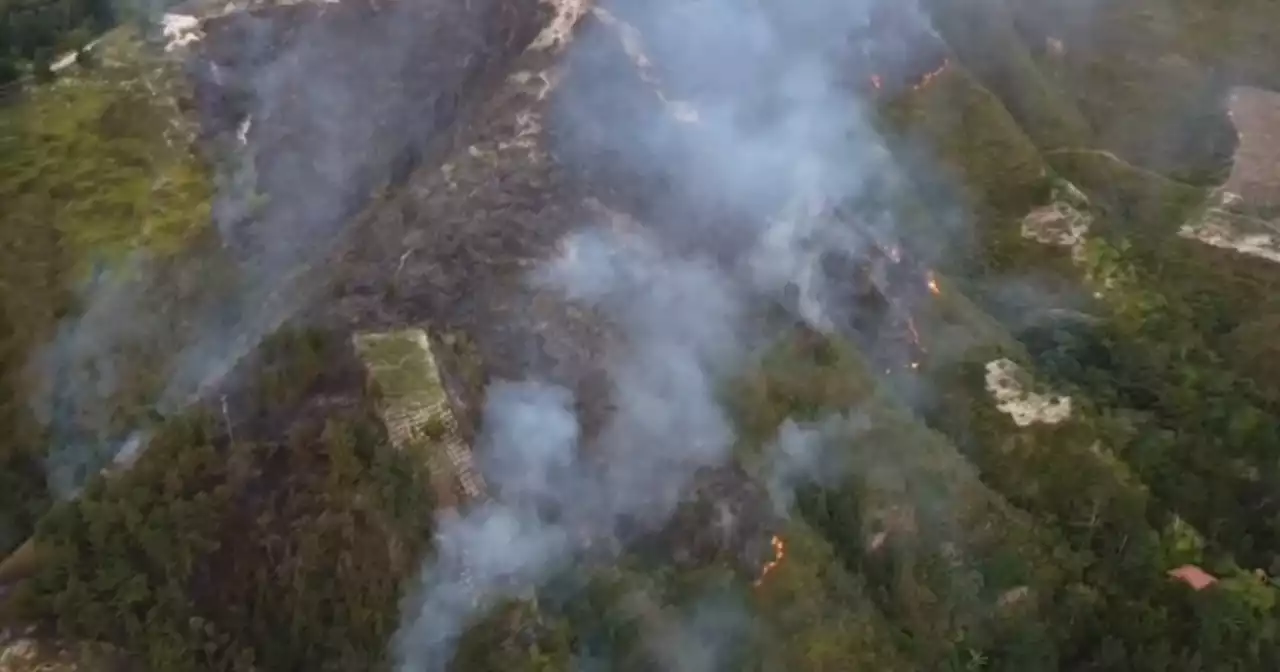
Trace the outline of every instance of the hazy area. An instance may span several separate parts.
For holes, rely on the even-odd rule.
[[[1008,670],[1280,670],[1280,367],[1274,366],[1280,185],[1280,9],[1265,2],[981,0],[650,0],[353,0],[112,5],[83,0],[0,1],[0,416],[9,437],[0,453],[1,670]]]

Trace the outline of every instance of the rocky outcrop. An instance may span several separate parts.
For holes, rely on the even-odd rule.
[[[1229,176],[1222,189],[1239,197],[1247,207],[1256,211],[1275,212],[1280,208],[1280,93],[1249,87],[1237,87],[1232,89],[1228,98],[1228,113],[1237,133],[1238,142]]]
[[[986,386],[1000,411],[1010,416],[1019,427],[1024,427],[1034,424],[1057,424],[1069,418],[1072,406],[1070,397],[1039,394],[1028,388],[1025,374],[1016,363],[1008,359],[998,359],[988,363],[986,367]]]
[[[1067,181],[1055,186],[1052,200],[1048,204],[1034,208],[1022,219],[1022,233],[1023,237],[1048,245],[1070,248],[1073,258],[1078,258],[1083,252],[1083,243],[1093,223],[1094,216],[1089,210],[1090,203],[1082,193]]]
[[[611,411],[605,363],[627,347],[610,323],[530,281],[530,270],[566,251],[564,240],[573,231],[596,224],[642,241],[654,237],[665,251],[711,253],[731,270],[750,253],[760,212],[743,211],[680,184],[678,177],[697,166],[696,157],[680,149],[683,129],[698,129],[700,102],[714,109],[715,91],[686,99],[687,81],[668,73],[645,53],[644,28],[633,28],[622,9],[615,15],[597,8],[581,19],[571,39],[589,45],[590,59],[562,51],[563,33],[544,32],[512,63],[509,78],[467,116],[453,147],[436,166],[422,166],[395,195],[370,209],[354,242],[337,259],[347,286],[371,288],[341,296],[326,309],[350,328],[370,330],[425,323],[442,331],[462,331],[475,338],[490,377],[517,379],[534,374],[574,389],[587,425],[585,452],[591,451],[592,425],[600,426]],[[858,228],[854,215],[842,214],[839,207],[821,203],[798,208],[798,217],[826,217],[846,224],[850,235],[865,235],[867,245],[882,245],[873,262],[855,272],[868,278],[868,292],[884,292],[879,303],[898,317],[885,340],[910,344],[915,329],[897,301],[926,304],[917,318],[941,356],[953,355],[960,344],[1008,337],[942,277],[917,260],[894,259],[893,246]],[[753,489],[746,474],[712,469],[693,479],[691,502],[662,533],[681,539],[673,548],[681,563],[698,564],[722,559],[753,573],[768,554],[773,517],[765,493]],[[625,132],[642,128],[660,141],[664,163],[637,161]],[[939,65],[936,60],[901,73],[900,94],[909,95],[913,85],[946,86],[946,73],[924,81]],[[824,272],[838,274],[849,267],[824,259]],[[890,81],[881,81],[883,95],[890,96]],[[577,6],[565,2],[562,11],[576,13]]]
[[[1280,94],[1249,87],[1234,88],[1228,100],[1230,116],[1239,138],[1229,178],[1210,198],[1208,203],[1184,224],[1177,233],[1182,237],[1280,264],[1280,184]]]
[[[1180,236],[1201,242],[1211,246],[1267,260],[1276,263],[1280,263],[1280,228],[1275,223],[1229,211],[1215,204],[1207,207],[1177,232]]]

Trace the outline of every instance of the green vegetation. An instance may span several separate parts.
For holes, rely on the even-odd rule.
[[[870,588],[864,578],[849,571],[830,544],[803,522],[793,522],[778,532],[786,544],[786,556],[779,568],[770,574],[757,592],[755,608],[762,614],[776,648],[757,662],[753,669],[798,668],[835,671],[855,666],[860,669],[913,670],[905,640],[870,598]]]
[[[1047,148],[1084,146],[1094,131],[1051,70],[1043,69],[1017,31],[1016,18],[1001,0],[982,0],[967,3],[934,2],[933,18],[935,25],[955,52],[960,62],[1003,102],[1009,113],[1038,147]]]
[[[1055,374],[1081,386],[1097,404],[1139,410],[1153,426],[1143,435],[1141,452],[1130,456],[1130,461],[1162,498],[1175,502],[1178,512],[1196,521],[1209,537],[1229,547],[1256,566],[1267,566],[1278,549],[1274,515],[1269,514],[1269,483],[1278,483],[1272,465],[1277,445],[1276,418],[1245,380],[1230,370],[1197,330],[1191,311],[1174,296],[1154,289],[1159,286],[1137,267],[1124,261],[1124,249],[1095,241],[1088,256],[1090,274],[1109,283],[1110,319],[1088,336],[1093,353],[1055,358]]]
[[[858,395],[867,386],[848,383],[860,377],[855,362],[837,346],[821,341],[814,345],[788,345],[771,355],[770,376],[748,394],[757,400],[747,417],[764,425],[785,415],[805,417],[856,407],[858,429],[849,449],[867,451],[855,458],[852,478],[836,489],[811,489],[801,496],[801,512],[829,537],[847,564],[867,577],[877,605],[909,634],[911,651],[924,669],[964,669],[970,660],[983,660],[984,669],[1055,669],[1080,661],[1103,661],[1117,669],[1198,669],[1199,661],[1211,661],[1216,669],[1267,669],[1280,651],[1280,633],[1273,624],[1276,590],[1220,553],[1213,553],[1194,530],[1150,496],[1137,476],[1110,448],[1131,457],[1130,445],[1143,442],[1143,429],[1079,405],[1066,424],[1021,428],[994,408],[983,387],[984,361],[1002,354],[997,349],[971,353],[969,362],[945,367],[951,379],[936,381],[951,393],[938,403],[946,412],[933,420],[946,433],[966,438],[960,445],[983,481],[1036,520],[992,498],[944,443],[884,404]],[[1165,573],[1185,563],[1199,563],[1230,579],[1199,596],[1170,583]],[[948,627],[965,636],[947,635]]]
[[[1004,356],[1026,363],[1003,339],[925,368],[939,391],[928,421],[956,441],[987,483],[1059,536],[1081,558],[1087,608],[1064,618],[1079,629],[1058,636],[1061,663],[1085,661],[1128,669],[1196,669],[1204,660],[1241,669],[1267,669],[1280,649],[1274,625],[1274,590],[1250,568],[1277,570],[1273,507],[1276,417],[1268,380],[1243,363],[1264,359],[1262,335],[1272,305],[1268,266],[1175,237],[1178,227],[1204,204],[1206,192],[1178,181],[1184,174],[1163,175],[1134,166],[1104,146],[1072,146],[1060,139],[1071,124],[1044,118],[1045,105],[1070,118],[1071,106],[1046,103],[1045,85],[1103,99],[1116,96],[1045,68],[1042,82],[1018,82],[1036,74],[1021,67],[1020,45],[1004,29],[957,10],[940,28],[950,39],[969,31],[987,36],[957,47],[963,63],[978,72],[1040,148],[1027,151],[975,139],[975,125],[996,129],[1004,123],[966,124],[964,134],[948,131],[951,118],[978,119],[978,110],[991,107],[960,74],[895,102],[889,113],[913,133],[924,133],[979,207],[976,223],[985,242],[986,265],[1000,271],[1052,277],[1055,281],[1101,292],[1103,321],[1039,327],[1020,335],[1050,381],[1075,401],[1073,418],[1065,424],[1020,429],[997,411],[983,389],[984,361]],[[1095,223],[1081,269],[1070,267],[1066,251],[1031,249],[1010,222],[1045,201],[1032,195],[1019,204],[1008,199],[1050,169],[1089,193]],[[1195,595],[1171,589],[1164,573],[1182,563],[1198,563],[1232,579],[1221,589]],[[986,185],[1004,182],[1015,186],[997,199]],[[1145,104],[1171,100],[1144,90]],[[952,113],[921,111],[950,102]],[[1107,120],[1115,128],[1121,114],[1113,110]]]
[[[47,548],[45,565],[18,595],[18,611],[38,621],[56,623],[58,632],[67,637],[113,642],[138,657],[148,669],[186,670],[311,669],[340,670],[377,669],[399,617],[399,599],[418,570],[429,534],[433,506],[420,461],[392,448],[367,410],[354,409],[324,419],[295,421],[282,442],[228,443],[217,415],[192,415],[168,421],[154,436],[133,470],[116,477],[95,480],[78,501],[59,505],[42,520],[36,540]],[[324,383],[342,349],[312,336],[301,340],[285,334],[268,349],[279,354],[260,363],[267,379],[304,393]]]
[[[854,352],[823,339],[804,338],[784,344],[765,361],[766,376],[745,388],[751,423],[777,423],[784,417],[820,417],[828,413],[854,413],[847,421],[856,430],[836,440],[849,462],[849,475],[836,487],[808,493],[800,509],[825,534],[845,564],[867,575],[876,603],[908,634],[911,652],[924,669],[961,669],[973,655],[996,656],[1003,669],[1033,669],[1052,661],[1052,648],[1044,646],[1043,622],[1035,617],[1063,591],[1074,561],[1056,541],[1032,527],[1028,518],[986,487],[951,444],[884,400],[865,394],[866,386],[848,382],[868,379]],[[1001,609],[997,606],[1010,591],[1027,596],[1019,608]]]
[[[1105,208],[1117,227],[1124,226],[1128,235],[1156,239],[1168,239],[1195,209],[1200,207],[1207,196],[1206,192],[1144,169],[1133,166],[1108,151],[1064,148],[1045,152],[1045,157],[1057,172],[1083,190]]]
[[[116,261],[138,247],[163,254],[175,251],[208,219],[211,182],[206,168],[192,155],[190,124],[177,113],[175,75],[162,68],[150,73],[139,68],[111,68],[89,78],[70,81],[32,91],[20,104],[0,110],[0,151],[5,158],[0,185],[0,197],[5,201],[5,226],[23,229],[52,228],[64,250],[63,256],[80,264]]]
[[[934,290],[909,307],[918,360],[884,373],[851,343],[790,326],[722,391],[739,433],[732,476],[766,492],[781,432],[800,427],[835,467],[795,487],[793,507],[747,523],[778,556],[745,560],[737,547],[680,563],[636,549],[569,568],[536,591],[492,605],[459,639],[454,670],[669,669],[709,636],[725,669],[760,670],[1271,672],[1280,664],[1280,420],[1280,370],[1275,365],[1276,268],[1176,236],[1180,225],[1203,212],[1231,147],[1218,101],[1229,83],[1272,81],[1274,8],[1258,4],[1253,20],[1202,0],[1176,0],[1099,9],[1096,49],[1070,33],[1050,0],[927,2],[951,58],[944,73],[880,106],[878,124],[907,145],[923,145],[937,174],[912,173],[922,193],[958,192],[978,242],[971,259],[919,273]],[[290,325],[237,365],[228,408],[215,402],[162,418],[151,405],[169,373],[159,363],[200,326],[188,318],[237,286],[232,265],[207,224],[215,181],[177,104],[183,81],[116,32],[97,68],[28,89],[0,110],[0,424],[0,545],[10,549],[34,534],[40,568],[0,608],[4,618],[38,625],[50,640],[120,650],[141,668],[161,670],[386,670],[403,602],[431,548],[436,512],[467,506],[470,493],[440,452],[441,443],[471,440],[489,366],[464,330],[432,335],[430,360],[414,324],[387,335],[352,334]],[[109,443],[144,435],[146,450],[130,471],[91,478],[79,499],[54,503],[46,490],[43,460],[56,437],[31,414],[38,383],[49,384],[32,359],[83,306],[79,293],[102,270],[130,271],[151,309],[146,336],[120,344],[124,380],[99,417],[75,415],[74,430]],[[0,84],[46,70],[53,55],[78,47],[117,19],[103,6],[67,1],[0,5]],[[1071,294],[1076,320],[1002,318],[999,287],[1030,278]],[[989,390],[990,363],[1006,359],[1022,391],[1070,398],[1069,414],[1017,422]],[[1091,225],[1071,249],[1037,242],[1022,232],[1028,215],[1068,209]],[[923,240],[936,224],[908,192],[903,228]],[[678,534],[707,535],[704,501],[677,514]],[[1185,564],[1205,569],[1218,581],[1199,590],[1169,576]],[[459,400],[470,416],[446,423],[440,410]],[[386,293],[386,303],[431,301]]]
[[[117,20],[116,4],[108,0],[5,0],[0,6],[0,87],[13,83],[29,72],[42,79],[52,76],[50,69],[56,59],[69,52],[83,48],[96,36],[113,26]]]
[[[0,108],[0,232],[0,352],[0,424],[9,439],[0,448],[1,511],[0,546],[10,548],[31,532],[35,517],[47,506],[40,463],[46,438],[30,414],[33,381],[27,375],[29,358],[49,340],[61,319],[75,309],[74,291],[83,285],[94,268],[108,267],[143,248],[158,262],[180,248],[201,231],[208,220],[210,189],[207,171],[184,138],[185,127],[173,104],[173,74],[134,55],[135,61],[95,72],[93,76],[32,90],[18,103]],[[179,306],[190,294],[176,285],[168,291]],[[158,293],[153,297],[157,307],[173,307]],[[166,319],[179,320],[178,312],[167,312]]]
[[[610,662],[610,669],[629,670],[668,669],[687,651],[718,645],[720,663],[733,669],[762,671],[794,667],[817,670],[844,670],[851,664],[893,671],[915,669],[903,647],[905,641],[868,598],[863,578],[847,570],[821,535],[802,521],[792,520],[777,531],[786,544],[786,559],[757,586],[724,567],[712,564],[679,573],[659,568],[643,569],[629,559],[605,568],[578,569],[565,577],[558,587],[575,586],[570,600],[543,602],[541,632],[564,632],[565,647],[585,659]],[[484,669],[477,658],[459,658],[458,669]],[[513,669],[537,669],[527,658]]]
[[[960,186],[962,199],[976,222],[981,253],[976,262],[982,271],[1006,272],[1021,262],[1021,257],[1035,248],[1020,237],[1018,223],[1033,207],[1047,203],[1052,187],[1044,162],[1036,148],[995,96],[984,88],[960,64],[950,66],[925,89],[911,92],[886,106],[884,113],[890,130],[924,141],[942,165],[947,177]]]

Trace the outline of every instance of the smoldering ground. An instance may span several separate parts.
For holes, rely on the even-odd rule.
[[[896,221],[878,202],[899,187],[894,162],[867,121],[865,105],[841,86],[841,43],[850,32],[878,37],[869,22],[870,2],[815,0],[793,7],[726,0],[605,7],[638,26],[665,85],[699,109],[699,123],[686,124],[645,103],[625,120],[600,115],[598,104],[653,100],[651,84],[585,67],[618,46],[596,23],[569,54],[555,109],[558,151],[584,173],[606,159],[625,174],[653,177],[674,185],[669,195],[646,203],[647,240],[623,243],[606,233],[588,231],[565,246],[577,255],[554,260],[530,279],[607,314],[625,333],[626,346],[610,364],[618,410],[603,432],[592,465],[579,460],[581,433],[561,390],[536,382],[491,390],[482,454],[496,500],[440,524],[440,562],[427,568],[398,644],[405,670],[445,665],[452,640],[492,598],[523,592],[572,559],[583,535],[606,544],[624,518],[661,522],[678,503],[695,470],[727,461],[736,435],[715,394],[721,382],[740,370],[757,335],[742,317],[765,298],[800,287],[804,319],[823,328],[835,322],[832,280],[811,270],[827,250],[856,257],[894,233]],[[219,207],[219,212],[255,212],[249,220],[217,222],[232,263],[232,290],[180,319],[189,326],[170,359],[150,362],[163,373],[153,403],[163,410],[180,409],[220,380],[241,356],[313,298],[325,273],[316,266],[343,233],[356,202],[397,154],[395,144],[420,142],[448,108],[449,86],[460,86],[469,65],[439,74],[441,92],[384,88],[386,72],[402,74],[412,61],[464,63],[470,46],[446,39],[438,25],[427,41],[409,28],[431,22],[405,21],[392,10],[381,19],[387,28],[365,41],[317,28],[263,62],[253,62],[233,78],[246,100],[258,193],[234,190],[218,196],[233,205],[266,196],[261,208]],[[57,376],[81,376],[81,363],[105,373],[91,384],[62,385],[49,406],[55,425],[81,409],[109,405],[120,384],[116,356],[126,344],[148,343],[156,329],[147,284],[119,275],[89,289],[86,312],[68,322],[49,359]],[[862,229],[851,232],[822,215],[832,203],[859,203]],[[54,451],[73,462],[87,460],[70,438]],[[411,50],[410,43],[453,50],[437,57]],[[411,139],[388,140],[386,128],[414,129]],[[555,520],[523,502],[554,503]],[[368,100],[400,111],[371,115]],[[299,125],[307,131],[302,139],[284,131]],[[127,437],[107,434],[112,449]],[[327,77],[326,61],[342,72]]]
[[[611,545],[631,520],[661,522],[674,511],[696,469],[729,462],[737,436],[717,393],[727,380],[747,367],[753,347],[772,336],[748,315],[787,292],[800,292],[799,316],[816,328],[836,331],[847,307],[836,305],[842,280],[814,271],[826,254],[858,257],[894,238],[896,222],[886,202],[907,186],[880,135],[870,126],[868,105],[842,84],[840,57],[857,57],[844,47],[850,34],[896,39],[869,26],[872,3],[813,0],[795,5],[711,0],[692,3],[599,4],[610,20],[586,19],[566,55],[550,118],[557,156],[588,186],[604,173],[668,187],[660,197],[638,201],[601,191],[600,198],[645,220],[644,230],[623,235],[590,221],[528,280],[593,308],[619,327],[625,343],[609,363],[616,411],[588,452],[583,450],[570,392],[536,381],[497,383],[490,389],[479,459],[492,485],[492,499],[441,526],[437,545],[446,555],[425,565],[420,587],[409,600],[395,650],[403,670],[444,669],[455,639],[496,599],[521,596],[571,561],[583,544]],[[774,480],[780,497],[812,470],[833,466],[795,426],[790,427]],[[618,40],[617,16],[639,28],[645,59]],[[718,669],[723,663],[712,648],[684,662],[694,669]],[[696,122],[671,113],[670,98],[686,101],[696,110]],[[828,215],[838,205],[858,212],[858,225]],[[541,502],[556,515],[541,515],[530,502]]]
[[[69,496],[123,445],[145,444],[145,429],[121,426],[120,406],[152,407],[164,415],[178,412],[224,384],[230,371],[268,336],[323,295],[332,273],[324,262],[351,229],[354,217],[376,186],[400,178],[416,159],[432,153],[455,118],[468,86],[502,64],[536,20],[537,6],[532,0],[516,11],[497,1],[394,3],[375,12],[366,2],[309,3],[230,13],[205,23],[206,36],[185,62],[205,148],[217,179],[212,222],[194,222],[195,248],[175,258],[155,259],[145,250],[85,286],[78,311],[65,320],[51,344],[33,361],[33,373],[42,388],[34,403],[38,414],[54,430],[48,467],[51,490]]]

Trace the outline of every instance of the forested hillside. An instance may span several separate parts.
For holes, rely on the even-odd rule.
[[[52,76],[51,67],[57,58],[86,46],[97,36],[115,25],[118,19],[118,7],[107,0],[87,0],[47,1],[7,0],[0,8],[0,85],[12,84],[28,73],[44,78]]]
[[[1274,363],[1280,190],[1280,6],[1266,2],[963,0],[755,3],[343,0],[227,7],[191,23],[188,42],[162,44],[129,26],[107,32],[95,66],[29,88],[0,108],[0,535],[5,637],[0,669],[277,670],[731,670],[1272,671],[1280,668],[1280,375]],[[103,7],[17,4],[0,8],[0,80],[13,79],[114,24],[118,14]]]

